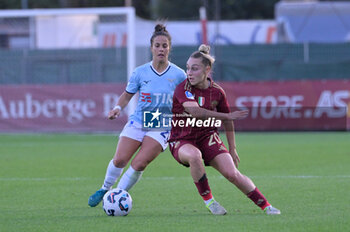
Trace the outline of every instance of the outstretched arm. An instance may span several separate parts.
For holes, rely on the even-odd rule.
[[[228,113],[224,113],[208,110],[200,107],[197,102],[192,101],[188,101],[183,103],[183,106],[186,112],[192,115],[193,117],[198,118],[206,119],[209,118],[216,118],[222,120],[230,120],[241,119],[245,118],[248,114],[248,110],[240,111],[236,111]]]
[[[235,137],[234,126],[234,122],[232,121],[224,121],[224,125],[226,133],[226,137],[228,142],[229,148],[229,152],[232,157],[236,167],[238,167],[238,163],[240,162],[240,159],[237,152],[236,148]]]
[[[120,114],[122,109],[126,106],[134,95],[134,94],[129,93],[125,91],[124,91],[122,95],[119,98],[116,107],[113,108],[108,114],[108,118],[112,120],[113,119],[117,118]]]

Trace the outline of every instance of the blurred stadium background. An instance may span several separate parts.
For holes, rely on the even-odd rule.
[[[237,130],[243,131],[350,130],[350,2],[302,1],[180,1],[173,2],[156,0],[142,1],[74,1],[64,0],[39,1],[23,0],[19,1],[4,1],[0,3],[0,75],[0,133],[13,132],[107,132],[120,131],[127,119],[127,115],[132,109],[127,110],[120,120],[106,121],[106,114],[113,106],[124,89],[128,78],[133,68],[151,60],[149,39],[156,23],[160,20],[165,23],[173,38],[170,60],[184,69],[188,57],[202,43],[209,43],[216,58],[214,80],[223,84],[231,105],[241,109],[249,108],[251,113],[248,118],[237,123]]]
[[[350,110],[350,2],[254,0],[27,0],[0,0],[0,190],[0,231],[120,231],[219,231],[293,231],[348,231],[350,224],[349,190]],[[118,137],[107,133],[119,133],[127,119],[127,114],[132,111],[132,104],[119,120],[107,120],[106,115],[126,87],[127,79],[134,67],[151,60],[149,39],[158,20],[165,22],[172,36],[171,61],[183,68],[189,56],[202,43],[209,43],[216,58],[213,76],[225,89],[231,106],[250,109],[249,117],[236,123],[238,148],[241,159],[239,169],[253,179],[275,206],[282,210],[280,217],[267,217],[242,194],[213,169],[206,169],[216,198],[230,212],[224,217],[214,217],[205,211],[187,169],[176,163],[168,149],[152,163],[131,193],[135,204],[130,216],[117,219],[106,217],[102,209],[88,208],[87,198],[102,182],[107,162],[112,157]],[[261,131],[283,131],[276,133],[259,133]],[[318,131],[293,133],[289,131]],[[245,131],[258,131],[258,133],[243,133]]]

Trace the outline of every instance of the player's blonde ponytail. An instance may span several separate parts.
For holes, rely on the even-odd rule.
[[[206,66],[210,65],[208,66],[212,67],[215,61],[215,59],[214,57],[210,55],[210,47],[209,45],[201,44],[196,52],[192,53],[191,57],[196,58],[202,58],[202,61],[205,66]]]

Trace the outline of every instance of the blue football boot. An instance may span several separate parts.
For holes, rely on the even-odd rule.
[[[94,207],[96,206],[102,201],[103,197],[108,190],[102,189],[102,188],[98,190],[93,194],[89,197],[88,204],[90,207]]]

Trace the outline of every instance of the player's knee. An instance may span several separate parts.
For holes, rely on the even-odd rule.
[[[131,163],[131,164],[134,169],[134,170],[139,171],[144,171],[150,162],[146,160],[136,160],[134,159]]]
[[[114,167],[115,166],[119,168],[123,168],[127,165],[129,160],[127,160],[121,157],[114,157],[113,160]]]
[[[202,156],[200,152],[195,152],[191,154],[188,159],[188,162],[190,165],[191,166],[202,164]]]

